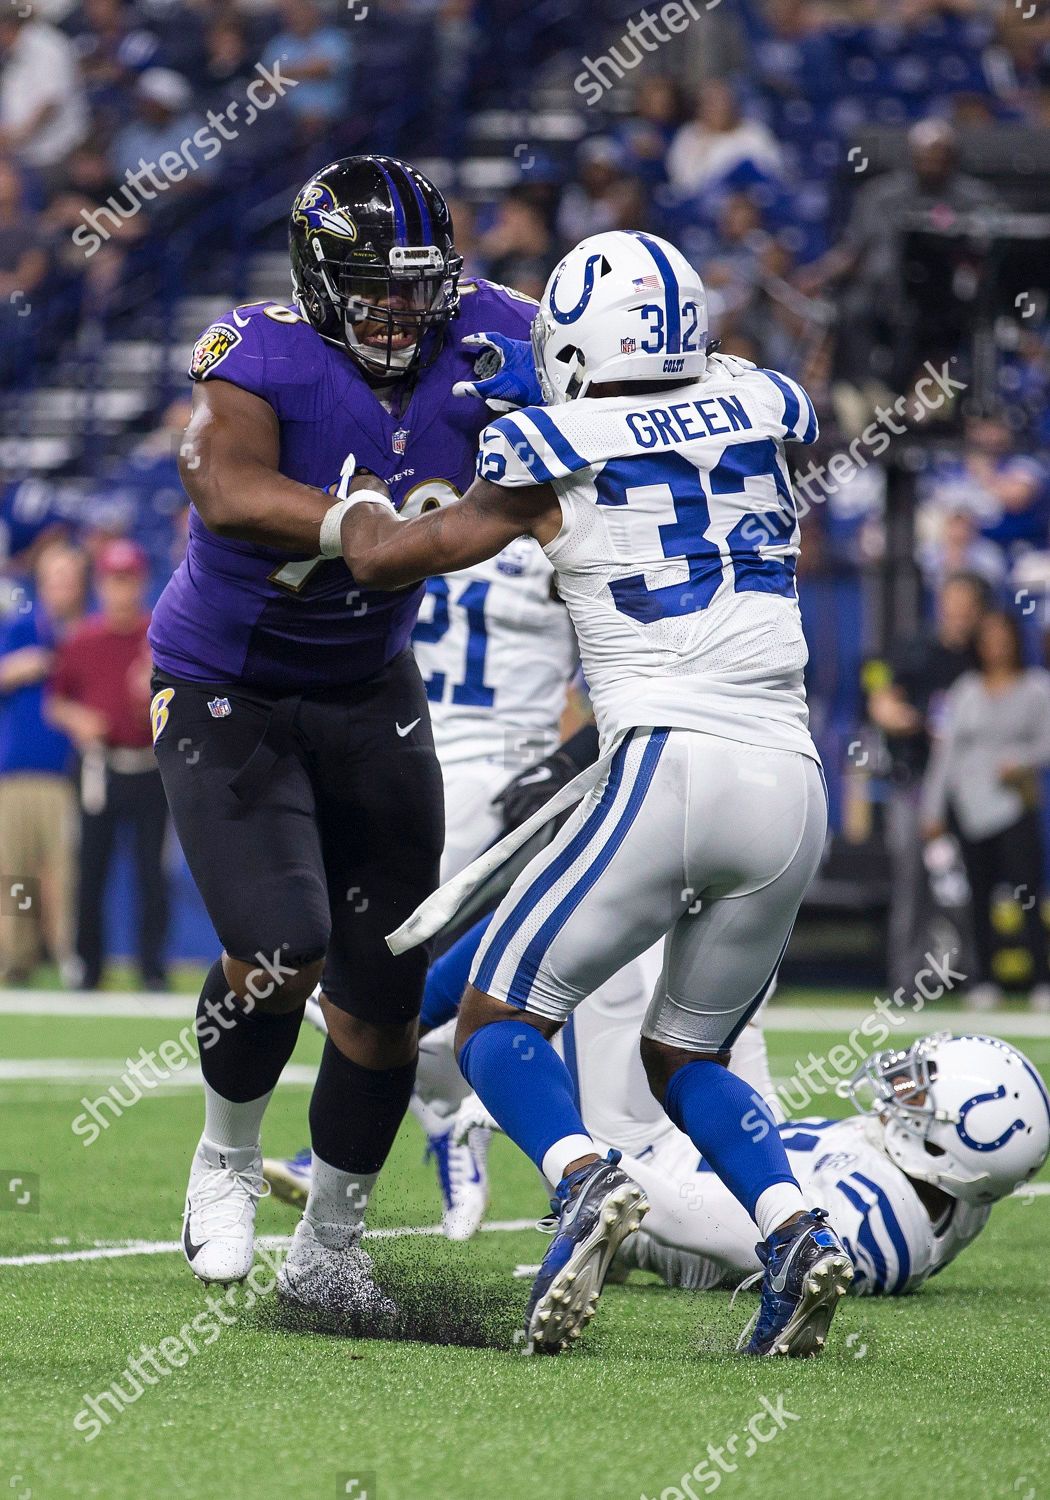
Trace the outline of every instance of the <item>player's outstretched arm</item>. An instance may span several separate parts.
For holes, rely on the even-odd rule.
[[[320,526],[332,499],[322,491],[292,480],[278,472],[280,450],[278,417],[268,402],[224,380],[214,379],[194,387],[192,415],[180,450],[179,467],[182,481],[205,525],[218,535],[309,555],[320,551]]]
[[[343,556],[356,581],[365,588],[396,589],[432,576],[457,571],[494,556],[518,536],[533,535],[542,545],[554,539],[562,525],[558,499],[551,485],[504,488],[477,478],[462,499],[405,522],[382,505],[357,504],[343,516],[341,532]]]

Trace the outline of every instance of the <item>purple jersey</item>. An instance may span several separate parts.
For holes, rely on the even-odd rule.
[[[196,380],[225,379],[269,402],[280,421],[280,471],[293,480],[323,489],[336,482],[348,453],[387,482],[396,506],[409,512],[462,495],[472,480],[479,435],[492,416],[480,398],[451,396],[454,382],[471,378],[476,351],[461,346],[465,335],[492,329],[514,339],[528,339],[535,303],[490,282],[469,280],[461,284],[461,307],[449,325],[441,354],[421,373],[404,410],[387,411],[349,356],[323,341],[294,308],[271,303],[250,304],[232,311],[210,327],[196,344],[190,374]],[[373,675],[407,647],[424,586],[392,593],[359,589],[342,559],[313,558],[214,535],[191,507],[188,552],[155,607],[149,638],[157,668],[175,677],[202,682],[236,682],[273,694],[309,694]]]

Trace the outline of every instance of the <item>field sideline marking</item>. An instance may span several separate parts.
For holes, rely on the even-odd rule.
[[[97,1246],[83,1250],[0,1257],[0,1266],[22,1266],[102,1260],[155,1255],[179,1252],[183,1248],[180,1241],[157,1241],[131,1240],[122,1244]],[[365,1239],[390,1239],[406,1237],[441,1237],[444,1229],[439,1225],[393,1227],[365,1230]],[[481,1227],[482,1233],[516,1232],[535,1227],[536,1218],[486,1222]],[[291,1242],[290,1235],[265,1235],[257,1237],[257,1242],[267,1248],[286,1248]]]
[[[72,994],[62,991],[10,989],[0,992],[0,1014],[131,1019],[137,1018],[189,1020],[194,1016],[197,1002],[193,996],[137,992],[125,992]],[[919,1035],[933,1029],[960,1029],[970,1033],[986,1026],[1011,1037],[1050,1038],[1050,1015],[1019,1011],[976,1013],[957,1008],[947,1009],[935,1004],[914,1012],[901,1007],[899,1031]],[[818,1002],[804,1005],[778,1004],[775,1000],[763,1013],[762,1022],[766,1030],[780,1032],[848,1031],[872,1014],[872,1006],[835,1006],[822,1010]]]
[[[16,1256],[0,1256],[0,1267],[18,1267],[107,1260],[174,1253],[182,1251],[181,1241],[130,1240],[120,1244],[100,1245],[80,1250],[47,1253],[39,1252]],[[378,1228],[365,1231],[364,1239],[390,1239],[408,1237],[442,1237],[442,1225],[425,1225]],[[481,1233],[518,1232],[535,1227],[535,1218],[487,1222],[481,1225]],[[1038,1182],[1017,1190],[1009,1196],[1028,1202],[1033,1198],[1050,1196],[1050,1182]],[[267,1248],[274,1249],[286,1248],[291,1242],[291,1236],[281,1235],[258,1236],[257,1242]]]
[[[35,1058],[0,1060],[0,1084],[44,1081],[72,1083],[78,1087],[95,1083],[101,1084],[125,1079],[128,1069],[127,1062],[115,1059]],[[201,1083],[200,1069],[195,1061],[152,1085],[147,1082],[140,1086],[143,1096],[163,1093],[171,1089],[198,1088]],[[317,1067],[309,1064],[288,1064],[282,1074],[282,1082],[295,1085],[311,1085],[316,1081]]]
[[[198,1001],[193,996],[148,992],[88,992],[73,994],[65,991],[6,989],[0,992],[0,1014],[18,1014],[74,1017],[80,1015],[96,1018],[134,1018],[145,1012],[152,1019],[193,1019]]]

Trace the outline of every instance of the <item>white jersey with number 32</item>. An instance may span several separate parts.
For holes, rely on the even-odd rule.
[[[802,388],[786,377],[713,355],[704,378],[659,395],[579,399],[548,408],[529,407],[495,421],[481,433],[478,473],[499,486],[554,485],[564,519],[560,534],[545,549],[579,638],[583,666],[604,743],[631,726],[650,725],[690,728],[753,744],[816,755],[809,731],[802,672],[807,659],[794,580],[800,532],[785,460],[785,442],[813,442],[818,430],[812,404]]]

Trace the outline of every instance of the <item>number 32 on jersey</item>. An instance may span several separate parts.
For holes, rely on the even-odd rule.
[[[607,507],[628,507],[630,551],[641,558],[652,553],[652,518],[673,508],[674,519],[657,526],[659,547],[667,561],[687,565],[687,580],[651,587],[643,572],[612,580],[609,587],[618,610],[643,624],[705,610],[729,574],[734,592],[760,592],[795,597],[796,523],[795,504],[773,440],[768,438],[728,445],[709,471],[679,453],[616,459],[606,464],[596,479],[596,504]]]

